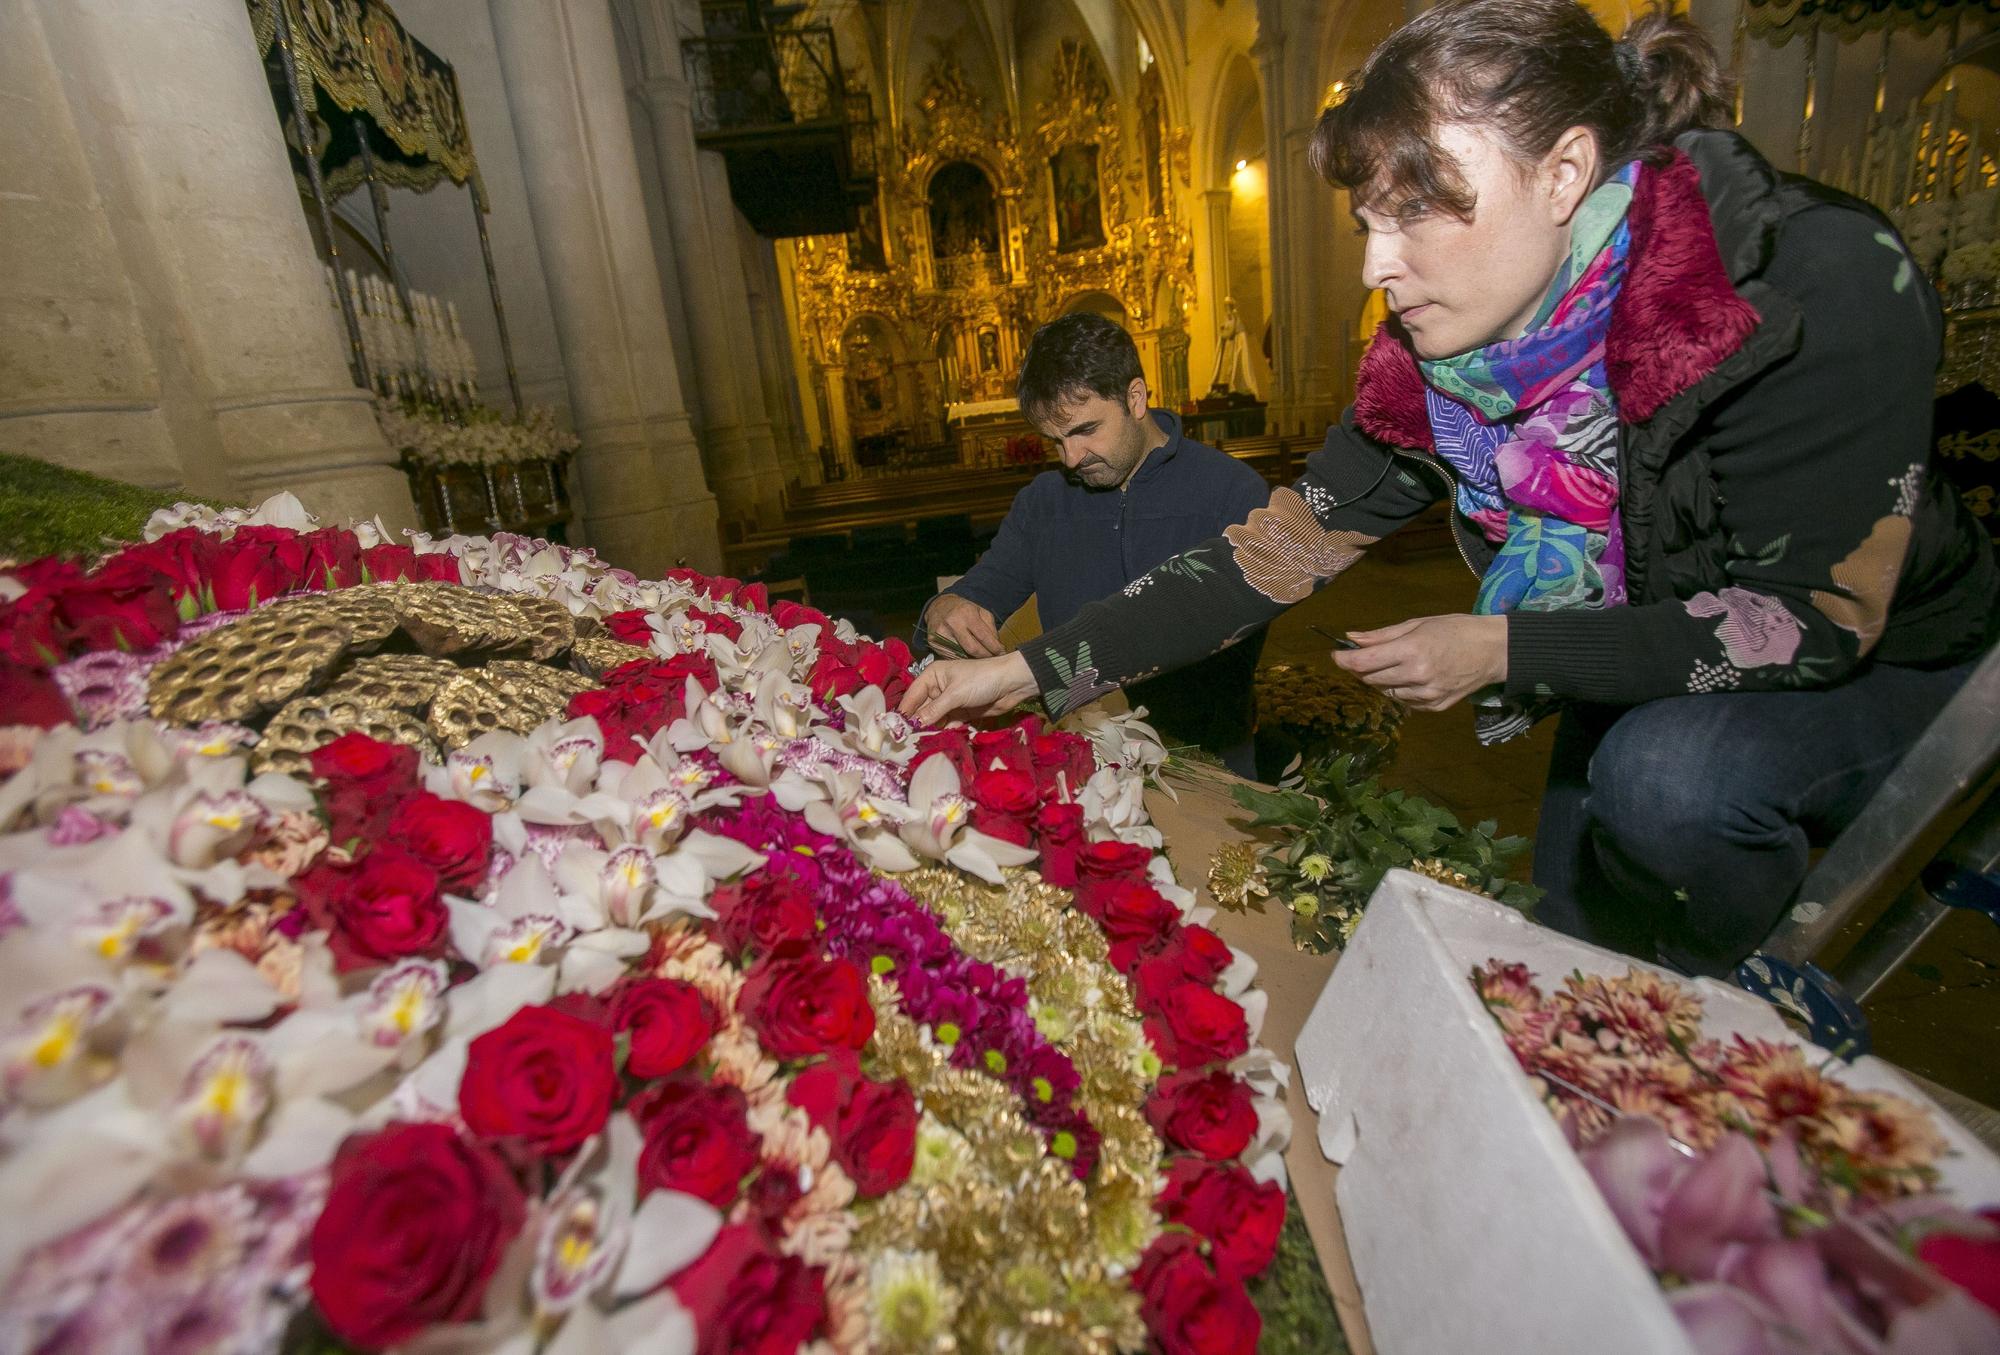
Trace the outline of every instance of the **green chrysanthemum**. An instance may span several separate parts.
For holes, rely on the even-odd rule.
[[[936,1255],[926,1251],[887,1251],[874,1258],[869,1271],[871,1336],[877,1348],[891,1352],[928,1353],[954,1349],[953,1328],[960,1305],[960,1294],[944,1280]]]

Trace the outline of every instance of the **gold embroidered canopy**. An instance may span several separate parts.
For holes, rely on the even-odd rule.
[[[451,65],[407,32],[388,5],[378,0],[247,0],[254,31],[281,109],[287,106],[276,6],[282,2],[288,16],[300,98],[307,112],[328,195],[336,198],[358,186],[365,178],[361,138],[366,135],[379,178],[421,192],[443,180],[472,185],[476,195],[484,197],[455,73]],[[296,173],[306,183],[305,164],[294,121],[282,118]]]
[[[1960,17],[1977,21],[2000,15],[2000,0],[1745,0],[1745,16],[1751,31],[1784,39],[1794,32],[1820,27],[1845,34],[1889,28],[1927,30]]]

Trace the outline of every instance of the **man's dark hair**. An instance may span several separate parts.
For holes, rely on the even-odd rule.
[[[1101,314],[1078,312],[1060,317],[1038,328],[1031,338],[1017,383],[1017,400],[1024,415],[1035,424],[1054,417],[1064,405],[1094,395],[1123,401],[1132,381],[1144,376],[1135,342],[1123,328]]]

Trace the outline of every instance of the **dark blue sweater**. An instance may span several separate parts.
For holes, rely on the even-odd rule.
[[[1166,560],[1240,522],[1269,499],[1269,488],[1257,472],[1225,453],[1186,437],[1176,414],[1154,409],[1151,415],[1167,435],[1167,442],[1149,453],[1123,491],[1082,487],[1057,470],[1045,471],[1019,492],[990,549],[949,591],[977,603],[1001,622],[1034,594],[1042,627],[1050,630],[1072,619],[1084,605],[1120,591]],[[1133,686],[1128,693],[1174,741],[1196,742],[1248,774],[1252,678],[1262,642],[1262,633],[1167,677]]]

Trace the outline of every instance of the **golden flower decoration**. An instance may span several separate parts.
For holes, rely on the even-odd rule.
[[[1234,843],[1223,846],[1212,859],[1207,878],[1208,891],[1218,905],[1231,911],[1246,911],[1257,900],[1268,896],[1269,890],[1267,874],[1253,844]]]
[[[1229,527],[1224,533],[1233,545],[1233,558],[1247,583],[1272,601],[1289,605],[1306,597],[1321,583],[1331,579],[1357,562],[1362,549],[1379,539],[1354,532],[1325,530],[1302,497],[1288,486],[1275,489],[1267,506],[1253,511],[1245,523]]]

